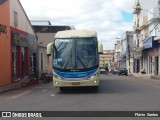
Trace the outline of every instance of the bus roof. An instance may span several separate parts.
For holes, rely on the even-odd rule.
[[[55,38],[72,38],[87,37],[97,37],[97,35],[96,31],[86,30],[68,30],[64,31],[60,31],[56,33]]]

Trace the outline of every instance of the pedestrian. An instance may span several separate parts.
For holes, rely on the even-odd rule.
[[[143,69],[140,70],[142,71],[140,71],[142,74],[146,74],[144,67]]]
[[[45,82],[48,83],[50,82],[50,76],[48,70],[47,70],[45,74]]]
[[[105,68],[106,74],[108,74],[109,70],[107,66]]]

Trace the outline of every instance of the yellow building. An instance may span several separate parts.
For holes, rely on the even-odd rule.
[[[103,68],[105,68],[107,65],[109,68],[108,64],[109,66],[112,61],[113,55],[113,50],[103,50],[103,53],[99,55],[100,60],[99,58],[100,63],[100,67]]]

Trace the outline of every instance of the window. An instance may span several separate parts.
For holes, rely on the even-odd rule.
[[[18,27],[18,13],[16,12],[14,12],[14,26],[17,27]]]
[[[15,46],[12,46],[12,78],[14,81],[21,80],[19,79],[23,78],[28,75],[28,48]]]
[[[21,62],[22,66],[21,70],[22,68],[22,77],[25,77],[27,74],[27,68],[26,67],[27,61],[26,57],[27,59],[26,52],[26,48],[22,47],[21,48],[21,55],[22,53],[21,58],[22,56],[21,60],[22,64]]]
[[[16,80],[18,77],[18,54],[17,49],[14,45],[12,48],[12,76],[13,80]]]

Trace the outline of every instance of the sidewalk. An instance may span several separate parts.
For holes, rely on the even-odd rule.
[[[151,79],[160,80],[160,76],[158,75],[152,75],[148,74],[136,73],[132,73],[131,75],[139,78],[146,79]]]
[[[23,79],[19,81],[19,82],[7,85],[3,86],[0,87],[0,93],[1,93],[12,90],[17,89],[18,89],[31,86],[37,84],[38,84],[39,81],[34,79]]]

